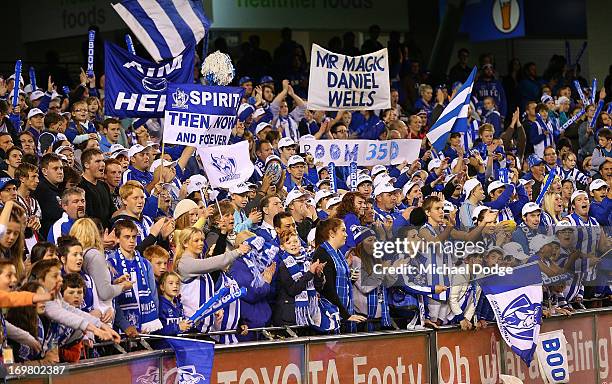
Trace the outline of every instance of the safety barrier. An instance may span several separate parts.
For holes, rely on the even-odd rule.
[[[528,367],[506,347],[494,325],[485,329],[463,332],[454,327],[444,327],[438,331],[391,331],[346,335],[307,337],[224,346],[217,346],[213,371],[209,384],[338,384],[342,383],[367,384],[449,384],[454,383],[495,384],[498,371],[519,377],[527,384],[542,383],[535,363]],[[571,383],[589,384],[593,383],[604,384],[612,382],[611,362],[612,338],[612,309],[581,311],[569,317],[553,317],[544,321],[542,332],[563,329],[566,336]],[[60,383],[98,384],[109,383],[150,384],[175,382],[176,367],[172,350],[134,352],[122,355],[88,360],[69,366],[68,375],[20,380],[27,384]]]

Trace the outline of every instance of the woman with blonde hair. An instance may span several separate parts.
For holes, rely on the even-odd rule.
[[[246,244],[242,244],[236,249],[217,256],[213,256],[200,259],[204,246],[204,233],[199,228],[189,227],[182,230],[175,236],[176,248],[175,256],[173,265],[174,271],[178,273],[182,281],[181,290],[182,300],[186,317],[192,316],[200,306],[207,302],[213,296],[215,283],[210,273],[214,271],[220,271],[224,269],[240,256],[248,252],[251,248]],[[202,321],[202,325],[197,328],[205,333],[209,331],[213,325],[212,320],[209,316]]]
[[[563,219],[564,204],[561,194],[553,191],[547,191],[544,196],[542,207],[543,209],[541,215],[541,224],[543,224],[548,234],[551,235],[554,233],[554,228],[557,223]]]
[[[102,314],[101,321],[105,323],[112,321],[114,314],[112,303],[112,299],[119,295],[125,290],[131,289],[133,283],[128,280],[127,276],[122,277],[111,283],[111,274],[107,264],[104,249],[102,238],[98,227],[92,218],[81,218],[76,221],[71,228],[69,234],[77,239],[83,248],[83,262],[82,271],[90,276],[94,282],[97,294],[101,304]]]
[[[11,261],[15,267],[17,276],[18,283],[20,286],[22,282],[26,277],[26,269],[24,263],[25,238],[24,233],[26,219],[22,209],[17,208],[13,205],[9,218],[4,235],[0,236],[0,259],[3,259]]]

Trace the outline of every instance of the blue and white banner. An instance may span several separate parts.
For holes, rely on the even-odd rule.
[[[312,154],[316,162],[322,162],[325,166],[332,161],[337,166],[350,166],[351,162],[356,162],[359,166],[388,165],[394,165],[399,164],[405,161],[411,163],[418,158],[419,152],[421,145],[421,140],[415,139],[404,139],[380,141],[376,140],[309,140],[300,140],[300,148],[302,153],[308,153]]]
[[[563,329],[539,334],[536,352],[540,374],[545,384],[554,384],[569,383],[569,370],[567,350],[567,343]]]
[[[529,366],[535,352],[542,316],[542,303],[543,297],[541,271],[536,261],[514,269],[513,273],[504,276],[494,275],[477,280],[481,286],[495,314],[497,324],[501,335],[510,348]]]
[[[311,62],[308,95],[308,108],[314,110],[361,110],[384,109],[390,108],[390,89],[388,55],[386,48],[370,54],[353,57],[331,52],[313,43],[311,54]]]
[[[453,98],[445,108],[440,116],[429,130],[427,134],[428,139],[436,151],[443,151],[446,145],[451,132],[467,132],[467,117],[474,80],[476,72],[476,67],[474,67],[465,83],[462,85]]]
[[[241,87],[207,86],[196,84],[173,84],[168,85],[166,96],[167,103],[165,113],[163,137],[164,142],[168,144],[190,145],[199,147],[225,145],[228,143],[231,132],[236,123],[238,108],[245,89]]]
[[[254,164],[251,162],[249,154],[249,145],[248,141],[242,141],[236,144],[211,147],[198,148],[198,153],[201,159],[205,172],[210,184],[214,188],[228,188],[244,182],[250,178],[254,170]]]
[[[219,291],[219,296],[215,295],[214,300],[210,300],[206,303],[193,315],[189,319],[195,324],[200,320],[212,315],[216,312],[226,307],[230,304],[246,294],[248,289],[244,287],[230,291],[228,288],[224,287],[222,289],[227,289],[227,291]],[[209,305],[208,304],[209,302],[213,302]]]
[[[114,44],[105,42],[105,115],[122,118],[131,117],[149,118],[156,117],[163,117],[166,103],[166,93],[169,83],[193,83],[194,55],[194,46],[190,46],[177,56],[170,60],[157,64],[131,54],[126,50]]]
[[[210,341],[189,339],[173,338],[164,338],[171,346],[174,349],[176,357],[176,375],[171,382],[180,384],[187,383],[193,384],[198,383],[203,384],[212,382],[211,376],[214,358],[214,342]]]
[[[154,60],[158,62],[163,59],[174,58],[191,46],[195,46],[205,35],[210,24],[204,13],[202,1],[196,0],[124,0],[119,3],[111,5],[146,49]]]

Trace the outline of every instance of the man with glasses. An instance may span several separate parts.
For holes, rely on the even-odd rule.
[[[287,173],[285,178],[284,187],[286,191],[290,191],[296,188],[301,188],[314,185],[308,179],[303,176],[307,170],[307,166],[306,162],[302,156],[298,155],[294,155],[289,158],[287,165]]]

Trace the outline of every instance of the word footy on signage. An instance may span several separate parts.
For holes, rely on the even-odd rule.
[[[206,86],[194,84],[170,84],[167,90],[166,98],[167,100],[165,113],[163,138],[166,143],[189,145],[198,147],[226,145],[237,118],[237,112],[244,90],[240,87]]]
[[[386,48],[370,54],[353,57],[331,52],[313,43],[312,49],[309,88],[308,93],[309,97],[308,104],[310,109],[335,110],[356,110],[385,109],[390,108],[390,94],[388,56]]]
[[[350,166],[351,161],[363,166],[371,166],[380,164],[385,165],[399,164],[405,161],[411,163],[418,158],[421,140],[413,139],[401,139],[399,140],[388,140],[384,141],[370,140],[300,140],[301,153],[310,153],[314,158],[315,162],[322,162],[326,164],[332,162],[337,166]]]
[[[193,76],[194,56],[186,53],[194,49],[190,45],[180,55],[169,60],[158,63],[151,62],[131,54],[124,49],[114,44],[105,42],[105,65],[106,77],[105,100],[105,111],[110,115],[121,118],[132,117],[146,118],[157,117],[163,117],[166,101],[167,88],[170,83],[193,83]]]

